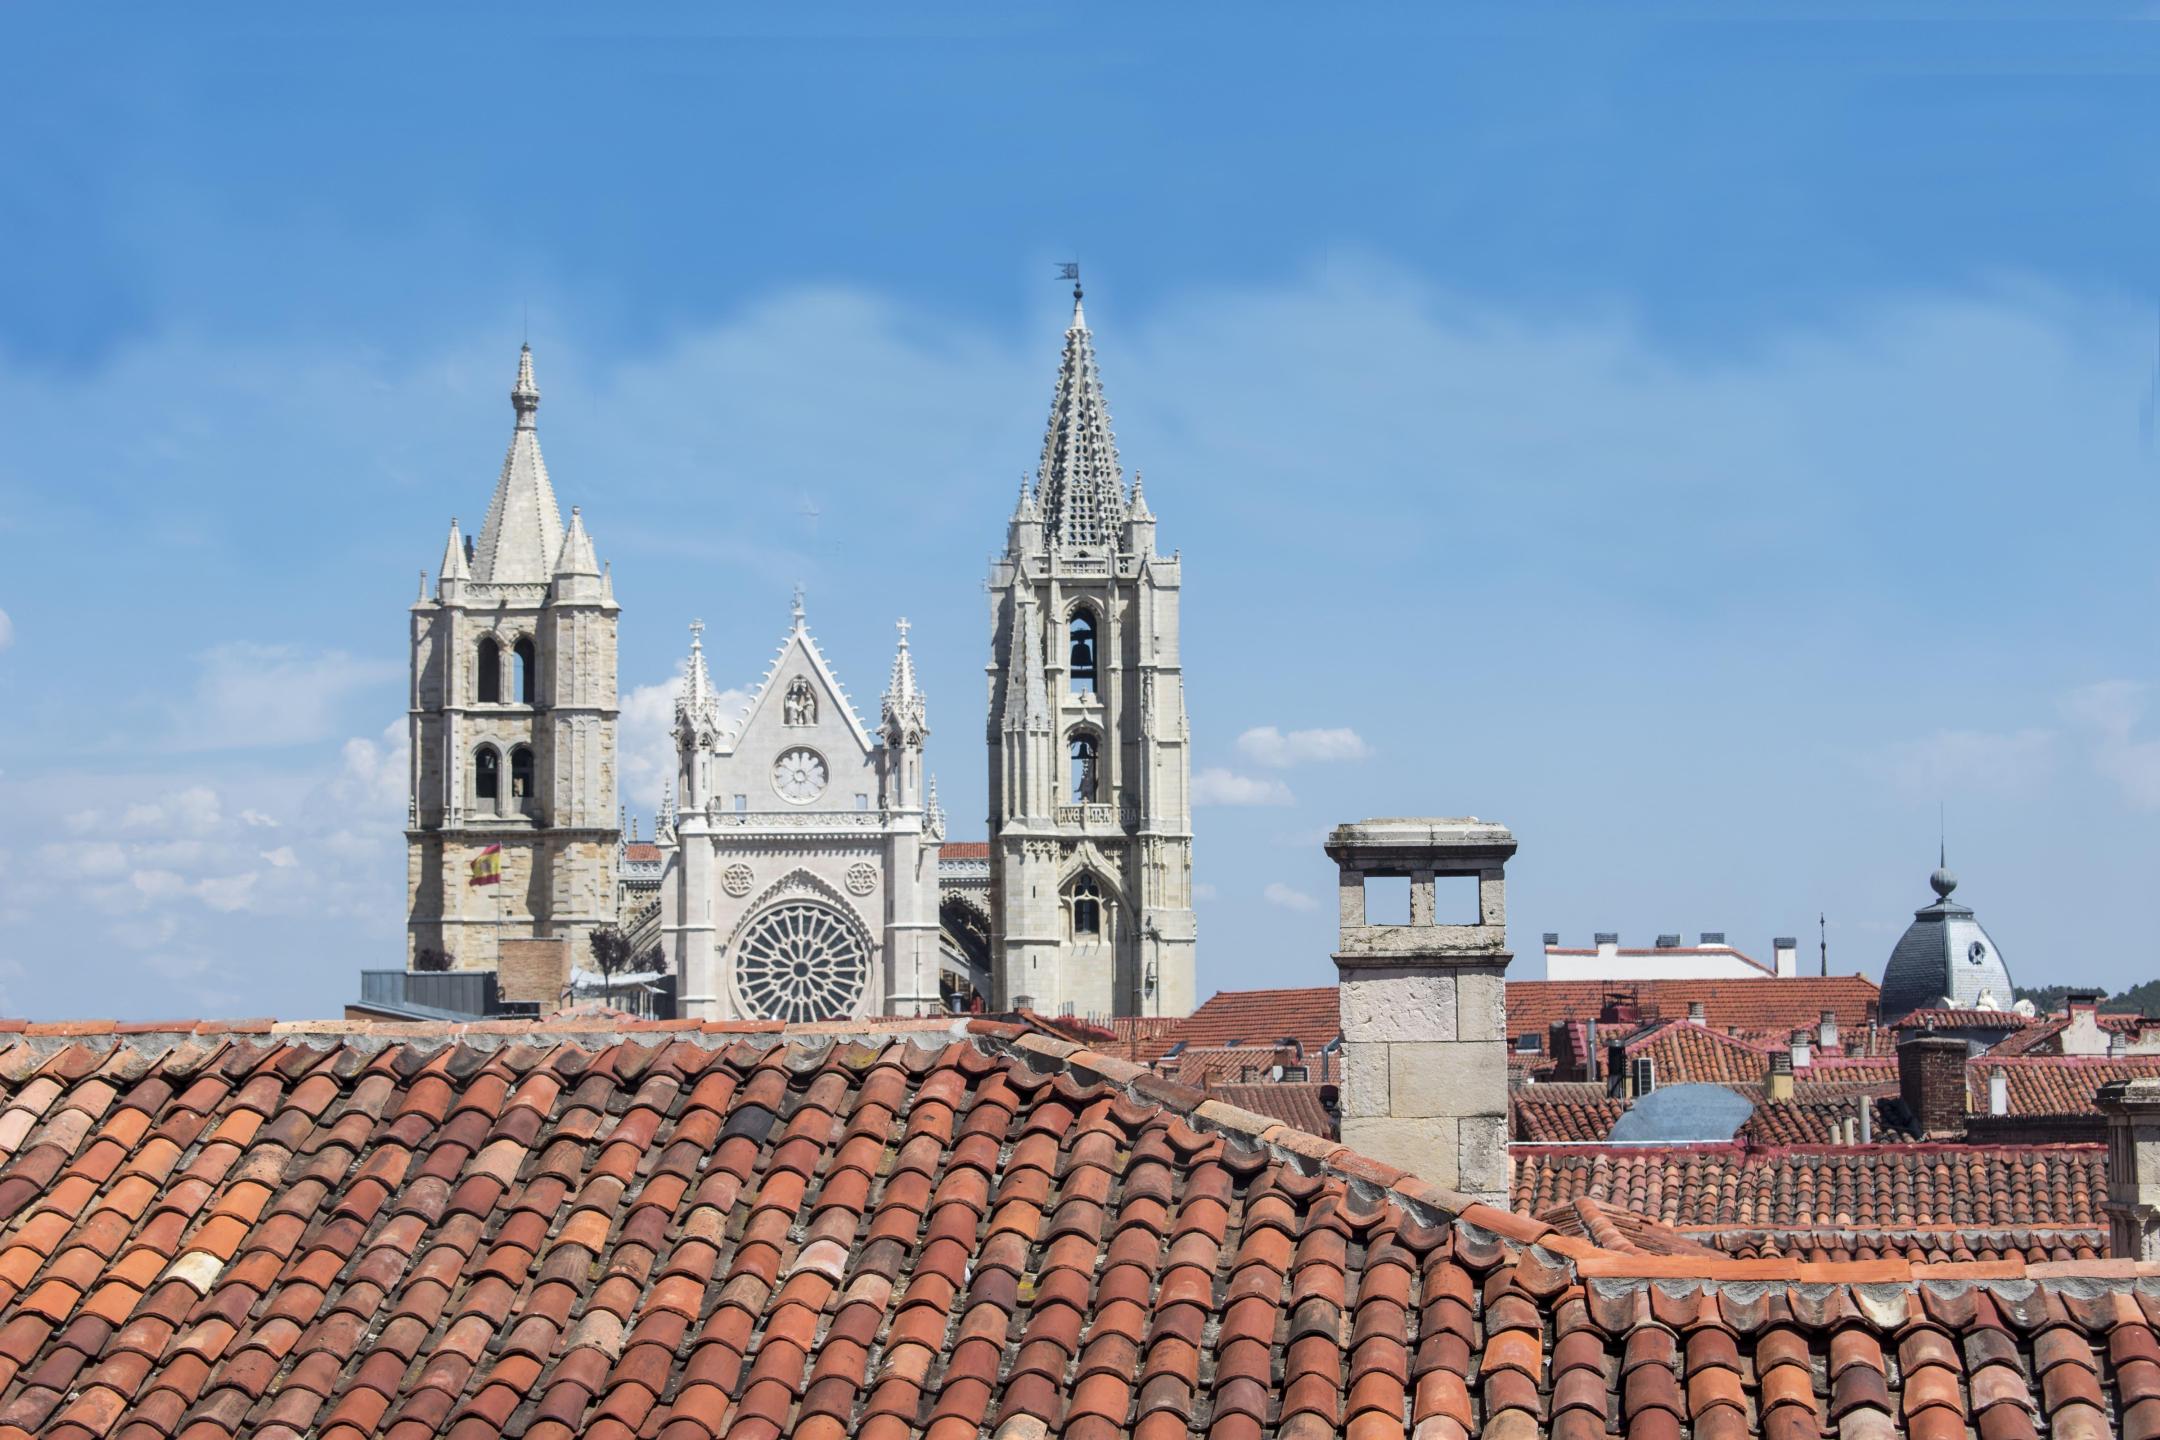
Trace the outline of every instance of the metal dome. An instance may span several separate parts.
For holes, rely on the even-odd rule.
[[[1996,1005],[2008,1009],[2013,995],[2011,976],[1998,948],[1968,907],[1950,899],[1958,880],[1947,868],[1937,868],[1929,879],[1938,899],[1915,912],[1914,919],[1892,951],[1881,984],[1880,1013],[1883,1023],[1892,1023],[1915,1010],[1939,1006],[1964,1009],[1977,1008],[1984,994]]]

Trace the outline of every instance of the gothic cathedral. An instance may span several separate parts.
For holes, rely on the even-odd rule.
[[[1179,632],[1180,562],[1156,550],[1156,525],[1137,474],[1129,493],[1124,483],[1078,286],[1044,447],[1032,493],[1024,484],[1002,555],[989,576],[992,638],[988,710],[992,1005],[1086,1016],[1182,1016],[1195,1005],[1195,921],[1192,907],[1189,730],[1184,701]]]
[[[864,726],[809,630],[798,593],[790,631],[740,718],[722,717],[712,688],[698,623],[674,717],[679,811],[663,820],[662,930],[685,1018],[805,1022],[938,1014],[949,1008],[938,934],[938,862],[944,824],[923,761],[929,727],[904,621],[875,733]]]
[[[516,427],[476,545],[467,543],[453,520],[434,592],[411,606],[410,782],[408,824],[408,966],[495,970],[508,941],[553,940],[559,974],[585,961],[590,930],[615,921],[620,824],[616,798],[617,604],[577,509],[565,531],[538,442],[535,419],[540,399],[527,346],[511,393]],[[474,867],[491,847],[499,847],[500,883],[473,885]]]

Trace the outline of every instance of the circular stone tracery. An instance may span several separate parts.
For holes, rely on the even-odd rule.
[[[758,1018],[793,1023],[837,1020],[852,1017],[862,998],[868,978],[869,955],[857,929],[832,907],[813,901],[788,901],[758,915],[745,934],[736,955],[735,980],[747,1008]]]

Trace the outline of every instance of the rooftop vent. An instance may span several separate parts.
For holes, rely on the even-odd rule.
[[[1663,949],[1674,949],[1680,947],[1682,936],[1676,932],[1667,934],[1661,934],[1657,937],[1656,948]]]
[[[1596,944],[1601,946],[1606,945],[1617,945],[1620,938],[1618,932],[1596,932],[1594,938]]]
[[[1704,946],[1722,946],[1727,943],[1725,932],[1701,932],[1699,943]]]
[[[1543,932],[1543,943],[1545,947],[1550,948],[1557,947],[1560,943],[1560,937],[1559,932]]]

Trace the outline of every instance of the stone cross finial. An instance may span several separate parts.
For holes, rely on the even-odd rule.
[[[793,589],[792,610],[792,619],[795,626],[801,628],[805,620],[804,597],[804,586],[798,581]]]
[[[911,626],[909,622],[904,616],[897,621],[897,626],[900,638],[900,643],[905,647]]]
[[[705,628],[705,623],[700,619],[694,619],[689,627],[693,637],[693,648],[701,648],[702,634]]]

